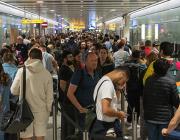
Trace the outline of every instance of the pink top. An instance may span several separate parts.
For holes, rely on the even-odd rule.
[[[176,62],[176,67],[179,71],[180,69],[180,62]]]

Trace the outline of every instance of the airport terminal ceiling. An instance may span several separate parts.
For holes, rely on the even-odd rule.
[[[60,17],[62,17],[62,19],[65,19],[70,22],[74,19],[83,21],[84,22],[88,21],[91,16],[94,17],[90,20],[101,21],[107,21],[108,19],[112,19],[112,18],[121,16],[126,13],[128,13],[131,11],[136,10],[151,4],[161,1],[162,0],[4,0],[2,1],[12,5],[13,5],[31,12],[38,14],[40,13],[40,15],[49,18],[54,19],[59,16]]]

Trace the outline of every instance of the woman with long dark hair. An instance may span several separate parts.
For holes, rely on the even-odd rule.
[[[98,69],[99,74],[101,77],[110,72],[114,70],[114,64],[112,58],[111,58],[107,48],[105,46],[101,48],[100,47],[99,54]]]

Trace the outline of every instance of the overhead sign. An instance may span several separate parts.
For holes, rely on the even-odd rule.
[[[48,26],[48,22],[44,22],[40,25],[44,28],[47,28]]]
[[[78,30],[85,29],[85,25],[71,25],[70,28],[71,30],[75,30],[73,29]]]
[[[109,24],[109,30],[115,31],[116,27],[116,24],[112,23],[113,24]]]
[[[22,19],[21,22],[23,24],[40,24],[44,22],[44,20],[42,19]]]

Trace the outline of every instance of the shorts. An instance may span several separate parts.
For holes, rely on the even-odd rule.
[[[34,136],[38,137],[45,136],[46,136],[47,130],[47,126],[49,118],[50,113],[48,112],[41,112],[37,113],[33,113],[34,117],[34,119],[32,123],[26,128],[25,132],[21,132],[20,134],[20,138],[30,138]]]

